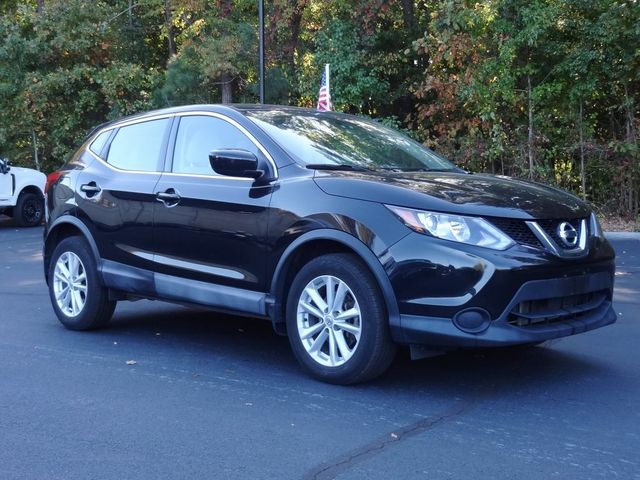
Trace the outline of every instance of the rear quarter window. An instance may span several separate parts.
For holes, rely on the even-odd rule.
[[[111,134],[112,130],[108,130],[101,133],[93,140],[89,147],[92,152],[97,155],[100,156],[105,144],[108,139],[110,134]]]

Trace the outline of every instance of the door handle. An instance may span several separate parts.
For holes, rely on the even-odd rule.
[[[81,185],[80,189],[81,191],[86,193],[88,197],[90,197],[100,192],[101,188],[96,184],[97,183],[93,181],[86,184]]]
[[[177,205],[182,197],[172,188],[170,188],[165,191],[156,193],[156,199],[161,202],[165,204],[165,206],[171,207]]]

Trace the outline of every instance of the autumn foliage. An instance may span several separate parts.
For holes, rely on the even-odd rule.
[[[481,2],[454,0],[382,0],[360,1],[332,0],[266,0],[266,94],[268,103],[315,106],[322,65],[330,62],[333,103],[338,110],[370,116],[403,130],[469,170],[516,176],[558,185],[586,198],[601,210],[636,219],[640,209],[639,91],[640,87],[640,3],[634,0],[496,0]],[[257,102],[257,0],[58,0],[6,1],[0,5],[0,154],[17,163],[52,170],[66,160],[88,131],[104,121],[144,110],[191,102]]]

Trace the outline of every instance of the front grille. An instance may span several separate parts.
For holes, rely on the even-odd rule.
[[[503,218],[490,218],[489,221],[494,225],[514,240],[518,244],[540,248],[542,245],[530,229],[523,220]]]
[[[604,290],[600,291],[579,294],[563,297],[559,297],[536,300],[523,301],[516,305],[509,314],[507,321],[512,325],[526,328],[552,324],[565,321],[579,319],[602,306],[603,303],[608,300],[608,292]]]
[[[574,248],[576,247],[567,247],[558,235],[557,231],[558,227],[561,223],[565,221],[571,224],[576,230],[579,238],[581,234],[581,227],[583,219],[573,219],[571,220],[537,220],[538,225],[544,230],[547,235],[553,239],[557,246],[564,249]]]

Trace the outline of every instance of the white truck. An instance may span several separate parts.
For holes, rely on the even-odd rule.
[[[12,216],[18,225],[28,227],[40,225],[44,217],[44,190],[47,176],[37,170],[10,166],[8,160],[0,159],[0,214]]]

